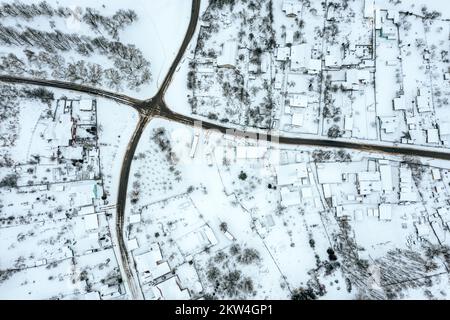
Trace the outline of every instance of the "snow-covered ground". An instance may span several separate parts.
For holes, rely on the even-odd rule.
[[[32,87],[14,86],[19,95],[9,97],[4,85],[5,98],[18,110],[8,134],[12,137],[12,145],[0,148],[2,159],[9,159],[0,169],[0,205],[1,252],[0,265],[0,298],[5,299],[98,299],[121,298],[127,295],[121,283],[121,275],[111,229],[115,227],[115,209],[122,159],[137,122],[137,112],[129,107],[108,100],[95,98],[63,90],[51,90],[54,99],[42,101],[20,96]],[[9,177],[16,177],[11,180],[5,180]]]
[[[121,9],[128,10],[134,10],[137,14],[137,20],[118,33],[119,39],[125,44],[130,44],[142,51],[144,58],[150,62],[151,81],[136,90],[130,89],[124,85],[120,92],[135,97],[145,99],[151,98],[157,91],[179,49],[186,32],[189,23],[191,10],[191,2],[178,0],[152,1],[137,0],[133,1],[125,1],[118,0],[94,2],[86,0],[71,1],[67,0],[47,0],[48,4],[56,8],[60,6],[67,7],[73,10],[80,8],[84,14],[86,8],[92,8],[98,10],[102,15],[111,16]],[[51,18],[40,16],[30,20],[19,20],[22,28],[29,27],[45,31],[51,31],[58,30],[64,33],[68,33],[94,37],[99,36],[109,37],[108,35],[94,32],[84,23],[71,16],[67,18]],[[96,55],[89,58],[83,60],[98,63],[106,68],[110,63],[105,56]],[[11,52],[22,58],[22,48],[8,47],[0,47],[0,53],[6,54]],[[84,58],[73,52],[68,52],[63,55],[69,62]],[[14,18],[8,17],[2,20],[2,24],[15,26],[16,22]],[[102,88],[113,91],[115,90],[103,83]],[[23,3],[36,3],[31,0],[24,0]]]
[[[255,154],[243,139],[186,127],[164,120],[154,119],[145,130],[132,165],[127,206],[127,236],[134,259],[138,261],[149,252],[149,248],[157,248],[160,263],[165,265],[165,272],[150,265],[141,268],[140,279],[146,298],[178,299],[185,296],[188,289],[192,299],[201,296],[222,298],[279,299],[289,298],[297,288],[310,288],[323,299],[348,299],[364,297],[377,297],[376,285],[382,285],[381,294],[393,298],[428,297],[426,291],[410,293],[408,283],[403,288],[390,284],[405,278],[402,267],[418,277],[437,277],[445,268],[446,262],[432,259],[437,265],[428,271],[421,270],[421,263],[433,263],[425,258],[424,236],[432,247],[440,241],[447,244],[447,231],[442,233],[444,226],[435,224],[437,239],[423,223],[428,215],[420,211],[432,212],[444,204],[435,202],[436,196],[433,188],[442,188],[443,182],[433,180],[431,176],[433,167],[419,167],[422,171],[420,187],[422,200],[408,205],[398,200],[400,157],[373,155],[363,152],[349,152],[351,162],[339,163],[333,162],[333,150],[260,144],[263,153],[255,158],[243,159],[242,154]],[[396,191],[392,193],[380,193],[374,190],[359,199],[359,185],[354,178],[361,172],[376,170],[375,164],[386,160],[392,168],[392,182]],[[298,179],[280,174],[288,164],[307,168],[306,177],[297,182],[284,182],[280,179]],[[175,270],[175,276],[181,291],[157,291],[156,287],[165,287],[169,270]],[[258,258],[247,265],[241,261],[244,248],[256,250]],[[379,216],[379,205],[392,206],[392,217]],[[381,279],[369,277],[364,268],[374,268],[381,273]],[[233,275],[237,280],[226,289],[213,283],[227,283]],[[436,299],[445,297],[438,290],[431,289]],[[329,187],[334,199],[330,200],[324,190]],[[339,179],[340,183],[328,184],[327,179]],[[334,250],[338,260],[330,257],[330,247]],[[196,135],[199,134],[197,148],[192,150]],[[448,170],[440,169],[442,177],[448,175]],[[393,259],[395,250],[399,250],[397,262]],[[355,249],[358,260],[349,252]],[[342,158],[346,152],[334,154]],[[387,262],[393,270],[385,270]],[[252,283],[250,291],[244,283]],[[353,241],[356,247],[346,247]],[[238,275],[229,273],[239,269]],[[358,264],[367,266],[359,270]],[[342,216],[351,215],[347,221]],[[442,286],[442,278],[436,285]],[[150,276],[142,270],[149,270]]]

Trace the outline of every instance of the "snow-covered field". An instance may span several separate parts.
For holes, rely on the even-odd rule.
[[[136,11],[137,19],[130,25],[118,30],[118,39],[126,45],[131,44],[141,51],[144,58],[150,62],[151,80],[135,89],[128,88],[124,81],[118,91],[137,98],[147,99],[153,96],[157,91],[179,49],[183,39],[189,22],[191,10],[191,2],[178,0],[152,1],[137,0],[133,1],[125,1],[115,0],[103,2],[94,2],[86,0],[73,1],[65,0],[50,0],[46,3],[55,8],[66,7],[75,12],[79,12],[77,16],[73,14],[65,18],[54,17],[50,19],[46,16],[38,16],[30,20],[20,19],[20,28],[24,31],[27,27],[50,32],[57,30],[63,33],[75,34],[90,37],[97,37],[102,36],[109,38],[108,34],[102,30],[95,33],[82,19],[82,14],[86,13],[86,8],[95,9],[105,16],[113,16],[119,9]],[[87,62],[97,63],[106,69],[111,63],[106,56],[96,54],[89,58],[84,57],[72,51],[64,52],[62,56],[69,62],[75,62],[81,59]],[[14,53],[20,58],[26,59],[23,52],[24,48],[1,46],[0,53],[6,56],[9,53]],[[2,19],[2,25],[9,26],[17,26],[16,18],[7,17]],[[107,90],[115,91],[115,88],[105,83],[98,85]],[[23,3],[32,4],[37,1],[24,0]]]

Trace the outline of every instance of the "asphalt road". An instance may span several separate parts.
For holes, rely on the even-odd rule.
[[[124,227],[125,225],[125,210],[129,177],[132,161],[139,141],[146,126],[154,116],[158,114],[161,106],[165,106],[164,95],[171,81],[176,69],[184,54],[186,49],[189,44],[196,29],[200,7],[200,0],[192,0],[192,5],[190,22],[183,41],[177,54],[158,92],[152,99],[145,101],[140,101],[133,106],[140,112],[139,122],[129,143],[125,156],[123,160],[120,178],[117,205],[116,232],[118,236],[118,241],[122,262],[127,279],[130,284],[130,291],[132,299],[140,299],[142,296],[138,287],[138,281],[134,277],[132,270],[130,268],[132,261],[129,256],[129,252],[126,248]]]
[[[124,228],[125,226],[125,210],[129,177],[131,165],[139,141],[145,127],[149,120],[148,117],[140,116],[137,126],[129,143],[122,163],[119,186],[117,203],[116,228],[117,240],[119,247],[122,263],[129,287],[131,296],[134,300],[141,299],[141,291],[130,267],[133,263],[129,256],[129,252],[126,245]]]
[[[63,89],[81,92],[110,99],[114,100],[120,103],[128,105],[134,108],[139,108],[143,101],[128,96],[112,92],[79,84],[56,80],[46,80],[4,75],[0,75],[0,81],[10,83],[26,84]]]
[[[261,137],[257,134],[262,134],[267,141],[272,141],[275,143],[290,145],[307,146],[333,148],[351,149],[368,152],[379,153],[401,156],[414,156],[446,160],[450,160],[450,150],[446,151],[437,151],[424,148],[413,148],[405,146],[392,146],[372,144],[361,142],[354,142],[331,139],[314,139],[294,137],[279,136],[279,135],[261,132],[249,131],[240,131],[231,127],[227,127],[223,125],[202,120],[201,123],[203,129],[212,130],[216,130],[222,133],[233,133],[233,131],[238,131],[240,135],[251,137]],[[200,120],[192,117],[176,113],[172,111],[164,104],[160,109],[157,116],[186,125],[192,126]]]
[[[133,263],[127,250],[124,231],[125,221],[125,210],[129,177],[132,161],[138,144],[144,129],[153,117],[160,117],[190,126],[194,126],[199,120],[192,117],[174,112],[165,104],[164,96],[175,72],[196,30],[200,6],[200,0],[192,0],[191,18],[182,44],[157,94],[149,100],[142,100],[96,88],[62,81],[33,79],[24,77],[6,76],[0,76],[0,82],[26,84],[51,87],[70,90],[107,98],[132,107],[138,111],[140,116],[138,124],[128,145],[122,164],[117,201],[116,232],[118,239],[120,255],[129,286],[131,298],[141,300],[142,296],[137,279],[134,279],[132,268]],[[367,143],[341,141],[332,139],[312,139],[293,137],[289,137],[267,134],[266,139],[272,142],[289,145],[340,148],[395,155],[414,156],[446,160],[450,160],[450,152],[405,147],[401,146],[386,146]],[[207,129],[213,129],[225,133],[233,132],[234,128],[202,120],[202,128]],[[253,137],[255,132],[246,131],[249,137]]]

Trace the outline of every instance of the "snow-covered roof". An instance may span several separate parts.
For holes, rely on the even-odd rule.
[[[342,168],[341,164],[337,163],[322,163],[317,165],[317,171],[318,179],[319,183],[324,184],[342,183]]]
[[[364,18],[372,18],[373,20],[374,12],[374,0],[364,0]]]
[[[388,11],[387,18],[393,20],[394,24],[395,24],[399,23],[400,15],[398,10],[390,9]]]
[[[304,44],[294,45],[291,48],[291,70],[300,70],[305,69],[309,67],[309,62],[311,58],[311,48],[309,44],[303,43]]]
[[[238,45],[237,41],[233,40],[228,40],[223,44],[223,48],[220,56],[218,56],[217,60],[217,64],[218,66],[231,67],[235,67],[238,49]]]
[[[88,205],[90,206],[86,206],[79,208],[78,213],[79,216],[91,214],[93,214],[95,211],[94,205]]]
[[[359,193],[362,195],[367,195],[372,193],[373,192],[380,192],[382,189],[382,185],[380,181],[373,181],[363,180],[365,181],[360,181],[358,187]]]
[[[325,66],[328,67],[338,67],[341,65],[342,61],[341,53],[339,48],[337,47],[330,47],[325,57]]]
[[[279,61],[286,61],[290,59],[291,53],[291,48],[287,47],[281,47],[277,48],[277,53],[276,60]]]
[[[380,174],[382,183],[383,191],[386,192],[392,192],[393,190],[392,170],[391,166],[389,165],[380,165],[379,170],[380,168]]]
[[[97,214],[88,214],[90,215],[85,215],[84,218],[85,226],[86,230],[93,230],[98,229],[99,225],[98,220],[98,218]]]
[[[281,73],[277,73],[275,76],[275,80],[274,85],[275,89],[281,89],[283,84],[283,74]]]
[[[380,172],[376,172],[359,172],[357,176],[358,176],[358,181],[380,181]]]
[[[417,107],[420,113],[421,112],[429,112],[432,110],[431,101],[430,97],[427,95],[418,95],[416,98]]]
[[[437,129],[428,129],[427,132],[427,142],[430,143],[439,143],[439,130]]]
[[[299,113],[294,113],[292,116],[291,124],[294,126],[298,126],[299,127],[303,126],[304,122],[304,118],[303,114]]]
[[[404,95],[400,95],[402,96],[393,99],[394,110],[406,110],[406,107]]]
[[[322,68],[322,61],[319,59],[310,59],[309,61],[308,68],[308,72],[311,74],[316,74],[320,72]]]
[[[175,276],[167,280],[156,285],[156,286],[160,293],[162,298],[166,300],[188,300],[190,299],[190,295],[188,290],[187,289],[181,290],[177,280],[177,276]]]
[[[144,253],[139,255],[134,256],[136,267],[139,273],[150,273],[153,279],[160,277],[165,274],[169,273],[171,271],[170,267],[167,262],[162,262],[162,255],[158,244],[155,243],[150,246],[150,251]]]
[[[133,214],[129,216],[129,220],[130,224],[138,223],[141,222],[141,215],[139,214]]]
[[[138,242],[136,238],[134,238],[129,240],[128,239],[127,245],[127,249],[130,251],[134,250],[138,248],[139,248],[139,246]]]
[[[323,184],[323,190],[325,199],[326,198],[331,198],[332,196],[331,188],[330,184]]]
[[[293,184],[297,182],[302,178],[307,177],[307,167],[305,163],[295,163],[291,164],[283,165],[276,167],[277,179],[278,185],[288,185]]]
[[[381,129],[385,130],[386,133],[392,133],[396,131],[398,127],[398,118],[395,116],[387,116],[385,117],[380,117],[381,123]]]
[[[79,109],[82,111],[92,111],[93,103],[94,102],[90,99],[81,99],[79,103]]]
[[[441,177],[440,170],[435,168],[433,169],[432,170],[432,176],[434,180],[441,180]]]

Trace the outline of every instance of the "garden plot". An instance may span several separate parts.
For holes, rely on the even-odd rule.
[[[271,1],[245,3],[241,2],[230,4],[215,3],[209,6],[202,15],[203,24],[200,29],[193,59],[189,64],[190,70],[187,74],[187,88],[193,92],[189,100],[191,104],[191,112],[210,119],[210,120],[266,128],[270,127],[272,104],[270,58],[270,50],[274,45],[269,13],[272,12]],[[214,84],[210,90],[208,83]]]

